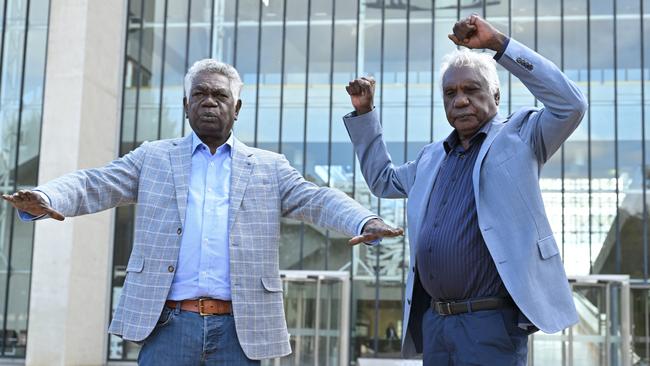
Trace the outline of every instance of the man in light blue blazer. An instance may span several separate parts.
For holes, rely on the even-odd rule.
[[[373,108],[374,80],[370,78],[355,79],[347,88],[356,111],[346,116],[344,120],[359,159],[364,177],[375,196],[387,198],[408,198],[408,224],[411,269],[408,277],[403,319],[402,350],[405,357],[424,352],[424,365],[522,365],[526,363],[528,334],[539,329],[548,333],[557,332],[576,323],[578,319],[571,292],[555,240],[545,212],[538,180],[543,166],[577,127],[586,111],[586,100],[578,89],[555,65],[513,39],[508,38],[480,17],[473,15],[456,23],[449,37],[455,44],[469,48],[484,48],[498,52],[493,58],[485,53],[456,50],[446,57],[441,70],[442,92],[447,119],[454,130],[445,140],[425,146],[415,160],[399,166],[393,165],[384,142],[378,114]],[[498,116],[499,84],[494,60],[518,78],[545,107],[541,108],[524,108],[507,117]]]
[[[65,217],[92,213],[118,206],[136,204],[136,216],[133,248],[126,270],[126,279],[109,329],[111,333],[143,345],[138,361],[140,365],[162,366],[235,365],[260,365],[259,360],[284,356],[291,352],[283,306],[283,286],[280,278],[278,254],[281,217],[290,217],[353,236],[351,244],[373,241],[385,236],[401,235],[403,230],[391,228],[342,192],[308,182],[279,154],[250,147],[233,137],[232,128],[242,104],[239,98],[242,83],[238,72],[231,66],[209,58],[193,64],[185,78],[186,97],[182,101],[193,132],[186,137],[147,143],[104,167],[78,171],[46,183],[31,191],[20,191],[12,195],[2,195],[28,220],[49,217],[61,220]]]

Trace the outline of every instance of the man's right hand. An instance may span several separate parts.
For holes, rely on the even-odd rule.
[[[348,86],[346,86],[346,90],[350,96],[352,104],[358,116],[372,111],[374,105],[373,102],[375,87],[375,80],[371,77],[363,77],[350,81]]]
[[[33,191],[25,190],[21,190],[11,195],[2,194],[2,198],[11,203],[12,206],[21,211],[26,212],[35,217],[39,217],[43,215],[48,215],[57,220],[62,221],[66,218],[61,214],[49,206],[49,205],[41,196],[41,195]]]

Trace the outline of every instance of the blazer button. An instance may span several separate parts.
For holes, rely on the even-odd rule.
[[[407,299],[408,305],[411,305],[411,299]]]
[[[174,272],[175,269],[174,266],[170,265],[168,268],[168,272]]]
[[[179,227],[177,230],[177,234],[180,235],[182,234],[182,228]]]
[[[415,272],[415,266],[412,266],[412,270],[414,274]]]

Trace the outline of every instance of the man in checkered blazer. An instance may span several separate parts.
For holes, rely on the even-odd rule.
[[[308,183],[280,154],[249,147],[235,138],[231,131],[242,105],[239,94],[243,85],[237,71],[231,66],[207,58],[194,64],[185,77],[186,98],[182,101],[193,132],[188,137],[145,143],[133,151],[103,167],[78,171],[46,183],[30,191],[22,191],[2,197],[16,207],[24,221],[50,217],[55,219],[92,213],[118,206],[135,204],[137,209],[133,248],[127,267],[124,285],[109,331],[126,339],[143,345],[138,359],[141,365],[201,365],[205,364],[256,365],[263,359],[285,356],[291,352],[284,314],[278,255],[281,216],[298,219],[352,236],[351,244],[375,241],[383,237],[401,235],[403,230],[390,227],[342,192]]]

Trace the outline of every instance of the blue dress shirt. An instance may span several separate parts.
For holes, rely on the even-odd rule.
[[[229,260],[228,216],[233,138],[232,136],[212,154],[208,146],[203,143],[193,131],[192,136],[192,149],[191,168],[186,215],[176,272],[168,296],[169,300],[181,300],[205,297],[227,300],[231,299]]]

